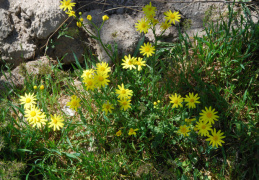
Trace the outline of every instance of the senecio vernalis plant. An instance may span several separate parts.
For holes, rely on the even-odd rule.
[[[200,98],[197,93],[191,92],[183,97],[179,93],[170,94],[168,103],[165,97],[158,99],[159,93],[157,85],[160,75],[155,69],[155,64],[158,58],[157,55],[158,41],[165,31],[181,19],[179,12],[173,12],[170,10],[164,13],[164,21],[160,23],[156,16],[156,8],[151,3],[143,7],[144,17],[135,24],[135,29],[144,35],[151,30],[155,38],[154,43],[148,42],[143,44],[139,49],[141,56],[136,57],[129,54],[124,56],[121,64],[115,64],[115,70],[112,70],[106,62],[97,63],[95,68],[88,69],[84,70],[81,76],[83,84],[85,89],[94,100],[88,103],[94,102],[99,112],[104,118],[107,126],[107,119],[113,124],[114,132],[114,136],[118,138],[134,138],[153,140],[155,136],[159,135],[164,136],[169,136],[178,140],[181,138],[200,135],[198,138],[205,136],[207,141],[214,147],[222,146],[224,136],[222,132],[212,127],[219,119],[218,112],[210,106],[205,108],[199,113],[195,115],[194,110],[201,105]],[[30,93],[20,97],[20,101],[25,110],[25,118],[32,127],[40,128],[46,126],[55,130],[59,130],[64,127],[65,122],[62,116],[55,114],[50,116],[50,121],[48,121],[45,113],[41,111],[36,102],[37,100],[34,94]],[[106,15],[102,16],[103,22],[99,28],[92,20],[92,16],[88,14],[87,19],[88,24],[93,26],[97,32],[97,37],[87,30],[81,17],[82,13],[76,14],[73,8],[76,5],[69,0],[65,0],[61,2],[60,8],[64,10],[70,16],[76,18],[78,28],[84,28],[94,38],[100,42],[110,58],[112,58],[106,46],[102,43],[99,32],[103,25],[110,18]],[[86,108],[91,108],[91,105],[85,106],[77,96],[73,95],[67,105],[73,110],[77,111],[82,115],[82,109]],[[121,72],[123,76],[112,78],[113,72]],[[156,32],[158,28],[162,31],[158,36]],[[112,82],[113,86],[108,84]]]

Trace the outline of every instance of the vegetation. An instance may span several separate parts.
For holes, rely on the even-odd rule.
[[[26,78],[22,89],[15,88],[11,85],[5,87],[5,92],[0,95],[0,179],[20,178],[25,179],[258,179],[259,146],[258,135],[258,75],[259,25],[252,21],[249,9],[244,5],[241,12],[235,12],[230,4],[227,14],[218,21],[208,23],[204,28],[205,35],[190,37],[182,32],[176,21],[181,21],[180,13],[169,11],[165,13],[165,21],[161,23],[161,28],[165,30],[173,24],[179,27],[179,43],[163,43],[158,41],[161,36],[156,34],[157,22],[155,18],[155,8],[150,4],[143,8],[146,18],[141,19],[135,26],[142,34],[149,30],[155,34],[155,43],[145,42],[142,37],[133,55],[126,55],[118,61],[116,50],[102,43],[99,32],[103,24],[99,28],[94,24],[91,17],[87,17],[89,24],[96,28],[97,36],[92,36],[102,44],[104,49],[113,61],[113,66],[109,67],[107,63],[101,62],[91,53],[85,54],[85,64],[80,64],[75,55],[75,63],[70,70],[65,70],[60,60],[55,64],[41,66],[41,73],[35,76],[28,73],[25,65],[21,70]],[[68,14],[73,16],[72,5],[63,0],[61,8],[69,10]],[[85,27],[78,14],[76,17],[78,26]],[[3,76],[7,76],[10,70],[2,69]],[[103,23],[109,20],[109,16],[103,16]]]

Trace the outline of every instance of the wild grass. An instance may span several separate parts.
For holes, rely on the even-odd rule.
[[[75,62],[69,70],[65,70],[61,62],[47,66],[41,66],[41,74],[35,75],[28,74],[26,68],[21,68],[21,73],[26,76],[23,88],[15,88],[12,84],[5,87],[5,92],[1,93],[0,100],[0,158],[0,178],[5,179],[15,178],[28,179],[258,179],[258,145],[258,76],[259,24],[252,21],[249,9],[245,6],[242,7],[243,13],[234,16],[235,13],[230,5],[226,19],[211,23],[205,26],[205,35],[190,37],[179,30],[179,43],[157,43],[155,58],[145,58],[147,65],[141,72],[122,69],[121,60],[113,65],[109,85],[94,91],[86,91],[81,76],[84,70],[96,67],[98,60],[90,53],[85,55],[85,64],[80,64],[75,56]],[[52,114],[60,114],[64,119],[64,127],[59,131],[54,131],[46,126],[40,129],[31,127],[26,120],[24,110],[19,101],[20,97],[29,92],[34,93],[38,99],[37,104],[46,114],[48,120]],[[211,106],[218,112],[219,120],[212,126],[224,132],[224,143],[217,148],[211,146],[204,138],[197,135],[197,131],[193,130],[200,113],[204,108]],[[190,92],[198,93],[200,98],[196,109],[180,108],[171,109],[169,95],[176,93],[184,96]],[[119,109],[115,89],[122,83],[134,92],[132,99],[132,108],[125,112]],[[81,107],[71,117],[62,110],[73,94],[79,97]],[[188,137],[177,134],[180,125],[185,124],[184,118],[196,117],[195,121],[190,124],[191,130]],[[116,105],[112,113],[105,114],[100,106],[107,100]],[[135,136],[128,136],[129,128],[138,129]],[[123,131],[121,136],[115,136],[119,130]],[[115,51],[110,57],[117,60]],[[8,70],[2,69],[2,74],[8,74]],[[45,89],[34,88],[43,84]],[[161,101],[154,108],[154,102]],[[136,51],[135,56],[140,54]]]

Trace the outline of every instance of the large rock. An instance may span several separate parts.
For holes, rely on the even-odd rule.
[[[21,62],[27,59],[33,59],[37,48],[37,44],[39,39],[45,39],[58,28],[59,25],[65,20],[66,16],[59,7],[59,2],[55,0],[44,0],[46,1],[38,0],[9,0],[4,6],[3,8],[9,8],[8,11],[0,8],[0,22],[1,26],[0,31],[0,51],[2,56],[1,58],[7,62],[12,63],[16,66]]]

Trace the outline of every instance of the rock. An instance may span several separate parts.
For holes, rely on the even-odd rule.
[[[13,63],[15,67],[21,62],[25,61],[23,60],[33,59],[38,45],[38,40],[45,39],[58,28],[59,25],[65,20],[66,16],[59,7],[59,1],[48,0],[44,1],[38,0],[9,0],[4,7],[9,7],[8,11],[0,8],[0,22],[1,26],[0,31],[0,52],[2,56],[1,58],[8,63]]]
[[[43,73],[41,71],[43,67],[47,67],[51,70],[49,62],[49,59],[46,57],[41,57],[33,61],[31,61],[25,64],[26,63],[23,63],[18,66],[9,73],[7,73],[1,76],[0,79],[1,85],[0,89],[4,89],[3,87],[5,86],[10,87],[14,87],[21,88],[25,85],[24,84],[26,74],[33,74],[35,75]],[[46,69],[48,68],[44,68]]]

